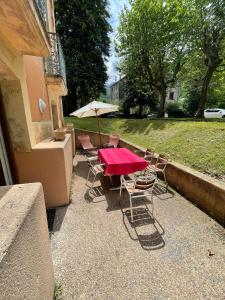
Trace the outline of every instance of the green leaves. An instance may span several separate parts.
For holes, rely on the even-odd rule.
[[[107,1],[103,0],[73,0],[67,1],[57,0],[55,4],[56,12],[56,18],[57,30],[60,35],[65,56],[69,95],[63,101],[65,105],[64,110],[66,115],[78,107],[98,97],[100,93],[104,91],[104,86],[107,79],[106,67],[105,63],[106,59],[109,55],[110,41],[108,34],[110,32],[111,28],[108,22],[109,14],[107,10]]]
[[[186,56],[188,52],[188,31],[186,23],[188,17],[182,1],[178,0],[167,1],[161,0],[156,1],[152,0],[134,0],[130,10],[125,9],[121,15],[121,21],[118,36],[117,49],[122,59],[121,68],[124,74],[128,76],[137,82],[145,90],[147,85],[149,90],[156,89],[161,97],[161,110],[160,114],[164,116],[164,107],[167,88],[175,83],[178,75],[185,61]]]
[[[117,47],[119,55],[122,59],[121,66],[122,72],[134,81],[144,91],[148,85],[149,90],[153,89],[159,92],[160,98],[161,115],[163,114],[166,92],[167,88],[175,84],[178,78],[187,82],[195,80],[202,83],[202,91],[200,94],[201,116],[207,99],[207,94],[210,83],[215,71],[222,72],[225,70],[224,66],[225,26],[225,2],[221,0],[133,0],[131,3],[131,9],[123,11],[121,15],[121,22],[118,35]]]

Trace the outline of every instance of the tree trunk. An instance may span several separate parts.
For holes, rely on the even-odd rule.
[[[139,117],[142,117],[143,113],[143,104],[141,101],[139,104]]]
[[[129,118],[130,114],[130,108],[128,102],[129,101],[125,101],[124,103],[123,112],[125,117]]]
[[[160,118],[164,118],[165,113],[165,109],[166,95],[166,87],[164,86],[163,85],[159,91],[159,96],[160,104],[158,117]]]
[[[130,115],[130,108],[127,104],[126,114],[128,118]]]
[[[80,107],[82,107],[86,105],[87,103],[88,105],[88,98],[86,94],[83,94],[81,98],[81,102]]]
[[[196,118],[203,118],[204,116],[204,112],[205,106],[207,99],[209,85],[212,78],[214,72],[216,68],[209,66],[207,70],[206,74],[204,78],[202,87],[201,92],[200,99],[196,116]]]

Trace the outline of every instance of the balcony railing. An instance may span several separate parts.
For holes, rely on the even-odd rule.
[[[48,19],[47,8],[46,4],[46,0],[35,0],[39,11],[40,15],[45,26],[47,29]]]
[[[49,35],[49,39],[51,43],[51,47],[50,56],[45,59],[45,71],[47,76],[54,77],[62,77],[64,81],[65,87],[66,85],[66,73],[65,62],[63,53],[60,41],[58,34],[49,32],[48,35]]]

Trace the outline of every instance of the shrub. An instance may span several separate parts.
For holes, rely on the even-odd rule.
[[[190,89],[187,93],[184,101],[184,105],[183,106],[185,111],[189,116],[194,117],[196,112],[197,112],[199,100],[200,98],[200,91],[196,89]]]
[[[186,116],[184,112],[180,107],[179,103],[177,102],[171,102],[173,103],[168,103],[167,105],[167,109],[168,117],[170,117],[181,118]]]

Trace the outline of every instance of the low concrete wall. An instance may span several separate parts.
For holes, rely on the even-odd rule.
[[[71,134],[66,134],[65,140],[61,142],[56,142],[50,139],[47,139],[38,144],[33,147],[31,152],[15,152],[15,161],[17,166],[19,183],[41,182],[44,190],[46,207],[51,208],[69,204],[70,198],[70,187],[73,163],[73,147]]]
[[[10,186],[0,188],[0,299],[20,300],[24,299],[43,300],[52,300],[54,291],[54,279],[53,268],[46,216],[43,192],[42,187],[40,183]]]
[[[72,148],[73,158],[75,155],[75,147],[76,149],[75,142],[75,132],[74,128],[72,129],[68,129],[67,127],[66,132],[66,133],[71,135],[72,141]]]
[[[178,191],[182,195],[204,210],[222,224],[225,225],[225,184],[219,181],[192,169],[181,164],[171,161],[168,165],[166,171],[166,177],[169,185]],[[99,138],[97,133],[79,129],[75,129],[75,135],[88,134],[91,138],[92,143],[97,146],[99,146]],[[125,147],[133,151],[138,149],[144,152],[144,149],[121,139],[120,143],[120,147]],[[106,143],[108,140],[108,135],[102,134],[103,143]],[[76,136],[76,144],[78,150],[81,146]]]

